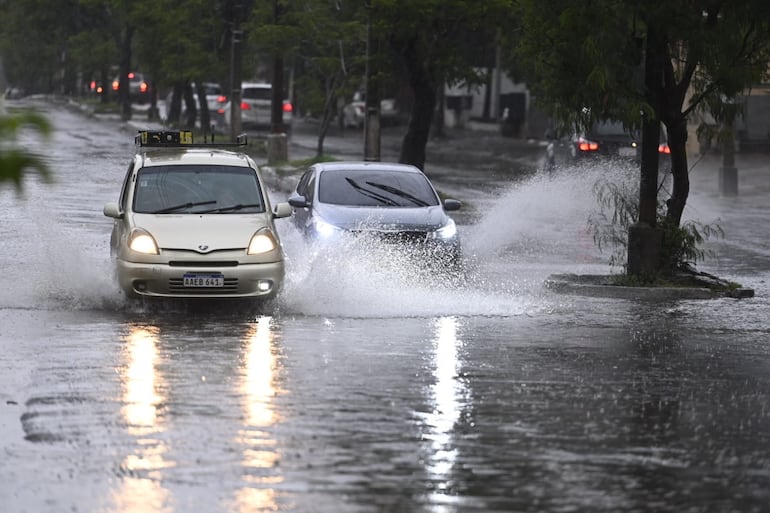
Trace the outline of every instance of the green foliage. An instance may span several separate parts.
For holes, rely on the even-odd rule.
[[[521,31],[505,34],[504,45],[514,50],[506,53],[506,62],[509,68],[517,66],[516,73],[523,74],[542,107],[551,113],[566,128],[584,128],[601,119],[619,119],[631,126],[639,126],[640,112],[645,109],[641,85],[641,43],[637,36],[640,29],[633,15],[636,6],[630,2],[611,0],[600,0],[589,3],[566,0],[518,0],[517,11]]]
[[[51,128],[47,120],[41,115],[31,111],[26,111],[18,113],[0,117],[0,185],[6,182],[12,182],[18,193],[22,190],[24,172],[31,170],[38,172],[45,180],[50,180],[50,171],[45,161],[41,158],[26,150],[19,147],[17,142],[19,132],[26,128],[31,128],[46,138],[50,134]]]
[[[605,179],[597,181],[594,187],[594,193],[599,209],[589,216],[587,224],[595,242],[600,251],[610,251],[609,262],[611,267],[625,267],[628,244],[628,232],[631,225],[638,219],[639,209],[638,202],[639,194],[638,187],[629,182],[617,183]],[[666,275],[687,264],[694,264],[714,255],[702,247],[708,239],[722,237],[724,233],[720,226],[713,224],[704,224],[697,221],[690,220],[678,225],[665,216],[665,204],[659,201],[657,219],[657,226],[662,231],[663,239],[661,250],[660,272]],[[640,279],[652,279],[658,277],[640,277]]]

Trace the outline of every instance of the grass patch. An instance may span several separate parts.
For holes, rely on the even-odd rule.
[[[610,283],[617,286],[634,287],[687,288],[705,288],[722,293],[727,293],[734,292],[742,288],[742,285],[738,283],[721,279],[705,273],[698,273],[683,271],[678,273],[668,274],[645,275],[645,276],[622,274],[615,274],[610,277]]]

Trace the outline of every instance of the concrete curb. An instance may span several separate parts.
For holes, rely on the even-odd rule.
[[[651,301],[690,300],[715,299],[725,297],[741,299],[754,297],[754,290],[748,288],[726,289],[717,289],[706,286],[635,287],[615,285],[612,281],[612,275],[591,275],[557,274],[548,277],[545,282],[545,287],[553,292],[594,297],[612,298]]]

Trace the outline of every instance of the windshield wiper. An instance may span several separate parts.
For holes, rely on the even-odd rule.
[[[256,208],[261,207],[261,204],[254,203],[252,204],[238,204],[212,209],[201,211],[195,213],[211,213],[240,210],[248,208]]]
[[[214,200],[208,200],[210,201],[193,202],[189,202],[173,206],[150,212],[152,214],[159,214],[170,213],[179,210],[190,208],[197,206],[214,204],[217,202]]]
[[[381,203],[390,206],[399,206],[397,202],[393,201],[393,200],[361,186],[351,178],[347,177],[344,179],[355,189],[363,195],[380,202]]]
[[[366,181],[366,184],[372,186],[385,191],[392,194],[408,200],[419,206],[429,206],[429,203],[406,192],[395,187],[388,185],[375,182]]]

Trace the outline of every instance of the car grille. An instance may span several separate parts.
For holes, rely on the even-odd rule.
[[[402,231],[394,232],[364,231],[353,232],[358,236],[369,237],[390,244],[419,244],[427,242],[427,234],[423,231]]]
[[[171,293],[183,295],[184,294],[191,294],[200,295],[204,294],[219,295],[225,293],[233,293],[238,291],[239,284],[237,278],[225,278],[223,287],[185,287],[182,278],[170,278],[168,284],[169,292]]]
[[[174,267],[186,267],[207,268],[230,267],[238,267],[238,261],[191,261],[187,260],[183,261],[177,261],[173,260],[169,262],[169,266]]]

